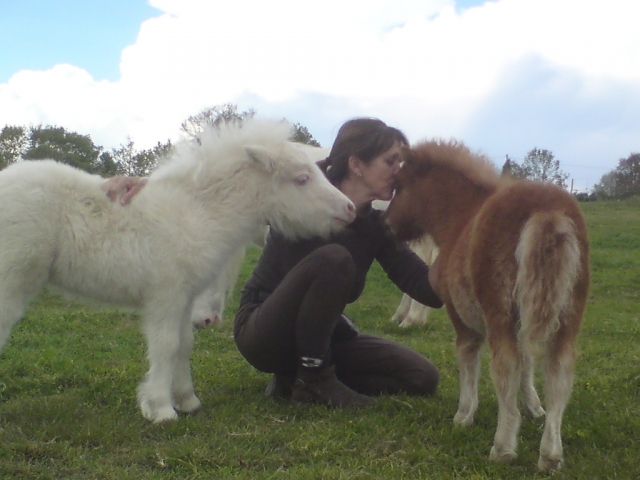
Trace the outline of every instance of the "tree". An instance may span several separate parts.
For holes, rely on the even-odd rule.
[[[128,137],[127,143],[122,145],[118,149],[113,149],[109,155],[110,159],[116,166],[114,173],[119,175],[136,176],[148,176],[157,165],[160,158],[169,154],[173,147],[170,141],[164,144],[158,143],[155,147],[146,150],[136,151],[134,143],[132,139]]]
[[[127,144],[121,144],[119,148],[112,149],[110,156],[116,167],[116,174],[121,175],[136,176],[134,159],[135,151],[134,143],[130,137],[127,137]]]
[[[197,139],[199,135],[207,125],[216,127],[223,123],[233,122],[234,123],[241,123],[246,119],[251,118],[257,114],[255,110],[251,109],[242,112],[238,112],[238,106],[228,103],[204,109],[196,115],[188,117],[181,125],[180,129],[191,139]]]
[[[602,176],[599,183],[594,186],[594,191],[598,197],[613,199],[622,199],[637,195],[640,195],[640,153],[635,152],[630,154],[628,158],[620,159],[618,165],[615,170],[610,171]]]
[[[162,160],[170,156],[174,148],[170,140],[166,140],[168,141],[165,143],[158,142],[155,147],[138,152],[135,156],[135,163],[137,167],[137,175],[144,176],[148,176],[158,165]]]
[[[182,132],[186,134],[188,138],[197,140],[200,134],[206,126],[210,126],[217,127],[224,123],[230,123],[241,124],[246,120],[254,117],[258,113],[253,108],[239,113],[237,105],[228,103],[207,108],[195,115],[189,117],[182,123],[180,128]],[[312,136],[308,129],[299,123],[294,123],[293,128],[292,141],[320,147],[320,143]],[[284,117],[282,121],[287,121]]]
[[[0,169],[4,168],[10,164],[15,162],[22,157],[28,145],[29,141],[26,129],[21,126],[12,126],[6,125],[0,133]]]
[[[68,131],[63,127],[45,126],[31,127],[29,135],[29,145],[22,157],[26,160],[54,159],[92,173],[98,170],[98,161],[102,148],[94,144],[89,135],[81,135],[75,132]]]
[[[501,175],[504,176],[509,176],[517,178],[526,178],[525,173],[520,165],[516,162],[510,159],[508,155],[506,155],[506,159],[504,164],[502,168]]]
[[[103,152],[100,156],[98,160],[98,165],[95,173],[96,173],[104,177],[110,177],[116,175],[118,166],[110,152]]]
[[[294,123],[293,128],[294,132],[291,138],[293,142],[301,143],[317,147],[321,146],[319,142],[313,137],[306,127],[303,126],[299,123]]]
[[[569,175],[564,173],[560,168],[560,163],[549,150],[534,148],[526,155],[523,161],[522,168],[527,179],[536,181],[549,182],[562,187],[566,188],[566,181]]]
[[[618,176],[616,171],[612,171],[603,175],[600,180],[598,184],[594,185],[593,190],[596,195],[600,198],[605,199],[613,199],[617,198],[618,186]]]
[[[637,195],[640,195],[640,153],[632,153],[628,158],[619,160],[619,164],[617,168],[618,173],[622,198],[626,198]]]

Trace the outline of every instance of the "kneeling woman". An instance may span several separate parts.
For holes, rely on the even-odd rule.
[[[293,403],[316,403],[339,407],[357,407],[372,404],[372,395],[400,393],[415,395],[429,395],[435,392],[439,379],[438,369],[418,353],[392,341],[358,332],[343,312],[346,305],[356,300],[364,289],[366,274],[375,259],[400,290],[427,306],[438,308],[443,305],[429,283],[427,265],[405,245],[397,241],[384,224],[381,212],[372,208],[372,200],[389,200],[393,197],[394,179],[401,165],[401,146],[409,144],[404,134],[376,119],[360,118],[346,122],[339,131],[328,158],[320,163],[330,181],[354,202],[357,210],[357,218],[341,232],[330,237],[290,241],[276,233],[271,233],[255,269],[243,289],[239,308],[234,320],[234,338],[240,352],[249,363],[260,371],[274,374],[265,392],[268,396],[290,398]]]

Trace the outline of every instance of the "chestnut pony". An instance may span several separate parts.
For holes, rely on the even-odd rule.
[[[587,229],[578,204],[568,192],[552,184],[501,177],[491,162],[456,141],[427,141],[404,151],[405,162],[398,176],[398,190],[387,211],[387,222],[402,240],[413,240],[429,233],[441,251],[430,272],[430,279],[443,300],[457,335],[456,346],[460,375],[459,407],[454,419],[454,424],[471,425],[478,406],[479,351],[486,338],[491,351],[491,373],[498,399],[498,421],[490,459],[505,462],[516,458],[517,437],[521,421],[517,398],[520,391],[527,413],[536,418],[545,414],[534,386],[534,368],[537,360],[542,360],[547,417],[540,447],[539,470],[558,471],[563,461],[561,433],[562,417],[572,389],[577,337],[581,324],[589,287],[588,240]]]

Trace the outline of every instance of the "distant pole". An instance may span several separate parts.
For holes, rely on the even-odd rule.
[[[574,181],[572,178],[571,181],[570,193],[573,194],[573,189]]]

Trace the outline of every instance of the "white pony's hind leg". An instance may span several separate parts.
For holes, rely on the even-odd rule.
[[[201,402],[195,394],[192,380],[190,364],[190,358],[194,342],[194,336],[193,329],[190,322],[183,322],[180,329],[180,344],[177,354],[173,376],[173,392],[176,409],[185,412],[196,412],[201,406]]]
[[[21,319],[24,313],[27,302],[26,298],[21,299],[16,297],[15,295],[7,294],[7,292],[0,292],[0,351],[4,347],[10,335],[12,327]]]
[[[143,314],[143,328],[148,346],[148,358],[150,366],[145,379],[138,388],[138,400],[143,416],[154,423],[159,423],[177,419],[177,414],[173,406],[172,396],[173,378],[180,349],[182,324],[189,323],[189,311],[186,300],[176,299],[165,293],[163,297],[166,301],[158,301],[148,304]]]
[[[406,317],[399,326],[402,328],[406,328],[413,325],[422,326],[426,325],[428,318],[429,311],[429,307],[426,306],[414,300],[410,299],[410,307]]]
[[[412,299],[408,295],[404,294],[400,303],[394,314],[390,320],[392,322],[398,323],[401,328],[406,328],[413,325],[421,326],[426,325],[430,308]],[[427,265],[432,265],[436,258],[439,251],[432,238],[428,236],[409,244],[411,248]]]
[[[33,276],[30,278],[18,279],[22,281],[16,281],[19,274],[14,271],[10,274],[6,273],[6,269],[2,269],[0,281],[0,351],[3,349],[10,335],[12,328],[22,317],[29,302],[42,288],[45,282],[46,275]]]

